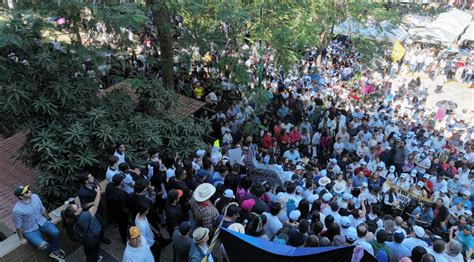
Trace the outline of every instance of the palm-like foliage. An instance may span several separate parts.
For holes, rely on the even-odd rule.
[[[92,54],[82,47],[66,46],[67,52],[56,51],[41,41],[39,27],[25,19],[17,20],[13,19],[10,25],[2,28],[0,51],[2,68],[8,68],[7,76],[3,75],[2,84],[0,88],[0,129],[2,134],[11,134],[21,130],[27,133],[27,140],[19,155],[26,164],[41,171],[38,181],[40,191],[48,207],[53,207],[78,192],[77,176],[85,170],[103,176],[105,168],[104,163],[108,155],[112,153],[112,146],[119,141],[124,141],[128,146],[130,158],[139,165],[144,164],[147,148],[155,146],[162,148],[164,152],[177,153],[184,157],[196,149],[204,147],[201,137],[209,132],[209,126],[205,123],[197,123],[190,119],[179,119],[172,115],[172,109],[178,105],[176,95],[162,87],[160,81],[146,81],[138,79],[131,81],[130,88],[135,88],[139,94],[137,102],[125,90],[118,90],[101,96],[97,95],[98,82],[88,77],[80,63]],[[14,41],[2,41],[11,34],[15,34]],[[69,48],[74,48],[73,54]]]

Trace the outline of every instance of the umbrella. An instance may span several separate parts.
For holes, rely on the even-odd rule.
[[[437,102],[436,105],[437,106],[444,109],[449,110],[453,110],[457,108],[457,104],[455,102],[447,100],[441,100]]]

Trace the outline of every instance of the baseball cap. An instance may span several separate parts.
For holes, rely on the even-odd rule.
[[[420,238],[424,237],[425,233],[425,230],[421,227],[416,225],[414,226],[413,227],[413,231],[414,231],[416,236],[419,238]]]
[[[301,212],[299,210],[295,209],[296,210],[292,210],[289,214],[289,219],[293,221],[298,221],[299,217],[301,216]]]
[[[129,230],[129,234],[130,238],[136,238],[140,236],[141,236],[141,232],[139,228],[135,226],[131,226]]]
[[[418,186],[423,187],[424,185],[424,183],[420,181],[420,182],[417,183]]]
[[[223,196],[227,198],[231,198],[234,199],[235,197],[234,192],[230,189],[226,189],[223,194]]]
[[[356,241],[357,239],[357,232],[355,228],[353,227],[349,227],[347,231],[346,232],[346,239],[352,242],[352,241]]]
[[[330,193],[325,193],[324,195],[323,193],[322,199],[324,202],[328,202],[332,199],[333,195]]]
[[[471,192],[468,190],[467,190],[463,192],[463,195],[470,196],[471,196]]]
[[[198,242],[204,239],[207,234],[209,233],[209,229],[201,227],[199,227],[195,229],[192,234],[193,240],[196,242]]]
[[[424,174],[423,177],[423,178],[427,179],[430,179],[430,175],[428,174]]]
[[[361,165],[367,165],[367,162],[363,160],[362,160],[358,163]]]
[[[362,182],[362,187],[366,187],[367,188],[368,187],[368,183],[366,182]]]
[[[408,175],[407,173],[401,173],[400,176],[400,178],[406,179]]]
[[[395,166],[391,165],[393,166],[390,166],[389,171],[393,173],[394,171],[395,173]]]
[[[350,226],[350,221],[349,217],[345,216],[343,216],[340,218],[340,222],[341,226],[348,227]]]
[[[251,199],[244,200],[241,205],[242,210],[246,211],[250,211],[255,204],[255,200],[250,198]]]
[[[15,189],[14,194],[16,197],[20,197],[21,196],[27,192],[29,191],[29,185],[24,185],[26,186],[19,186]]]

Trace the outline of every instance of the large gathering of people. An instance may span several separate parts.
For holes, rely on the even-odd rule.
[[[313,48],[307,48],[300,61],[285,74],[275,63],[271,48],[263,59],[263,74],[259,75],[259,47],[246,45],[237,50],[255,83],[260,78],[265,99],[264,110],[256,110],[258,102],[254,95],[242,96],[240,86],[232,82],[232,71],[220,71],[210,64],[195,65],[193,71],[180,70],[176,82],[182,90],[190,88],[189,95],[215,106],[212,135],[221,143],[208,150],[200,149],[186,158],[160,153],[160,148],[150,148],[144,163],[131,163],[127,158],[126,145],[119,142],[115,152],[111,152],[105,177],[108,183],[106,188],[100,188],[96,178],[86,172],[81,177],[82,186],[78,194],[80,204],[72,201],[61,216],[69,234],[83,243],[87,261],[99,261],[99,245],[111,242],[103,234],[107,224],[117,225],[124,250],[123,261],[159,261],[162,247],[172,244],[174,261],[215,261],[219,258],[231,262],[223,246],[214,245],[212,240],[219,227],[293,247],[359,246],[380,261],[470,261],[474,246],[472,207],[474,184],[474,132],[463,116],[449,110],[429,108],[417,94],[422,85],[410,79],[396,80],[402,68],[414,71],[430,70],[434,58],[421,60],[420,49],[409,53],[409,57],[384,69],[366,70],[361,63],[361,56],[346,37],[337,37],[321,52]],[[48,221],[40,199],[25,185],[14,190],[19,199],[13,213],[21,242],[28,241],[59,260],[65,256],[56,240],[58,229]],[[240,148],[242,153],[239,160],[231,159],[229,151]],[[278,176],[277,180],[266,179],[262,173],[269,170]],[[51,243],[41,239],[41,232],[51,235]],[[451,73],[436,69],[437,76]],[[462,73],[456,71],[454,77],[461,79]],[[230,105],[225,108],[217,106],[222,103]],[[472,76],[472,64],[467,75]]]

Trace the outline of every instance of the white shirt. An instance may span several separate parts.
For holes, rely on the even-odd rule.
[[[106,174],[106,178],[108,182],[112,182],[112,177],[113,179],[114,175],[118,174],[120,171],[119,172],[118,168],[114,169],[114,170],[110,168],[110,165],[107,169]]]
[[[402,245],[403,245],[409,249],[410,253],[411,253],[413,249],[417,246],[420,246],[426,248],[424,249],[428,249],[428,244],[424,241],[420,239],[413,237],[409,237],[405,239],[404,239],[402,243]]]
[[[135,219],[135,225],[139,228],[142,235],[142,241],[145,240],[146,240],[149,246],[152,246],[154,243],[155,242],[153,233],[150,226],[148,221],[146,217],[142,220],[143,219],[139,219],[139,215],[137,215]]]
[[[269,239],[272,239],[276,234],[283,226],[283,225],[279,219],[278,216],[274,216],[270,213],[265,212],[264,214],[267,218],[267,222],[264,227],[264,231],[266,235],[267,235]]]
[[[125,249],[123,257],[123,262],[145,262],[154,261],[154,258],[151,252],[150,247],[147,242],[142,237],[141,245],[140,247],[136,247],[136,248],[131,246],[127,243],[126,249]]]

